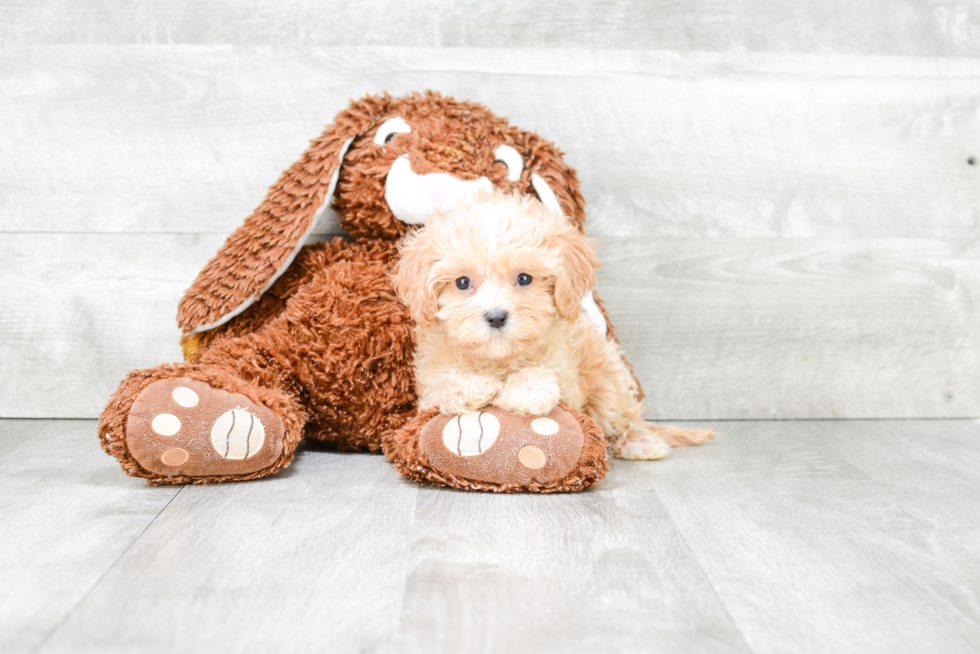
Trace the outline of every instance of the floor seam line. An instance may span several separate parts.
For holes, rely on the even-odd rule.
[[[185,489],[184,485],[177,491],[120,554],[106,569],[76,603],[49,631],[33,650],[35,653],[40,651],[87,599],[109,573],[129,551],[143,536],[162,514],[179,495]]]
[[[419,499],[422,493],[423,485],[416,482],[415,497],[412,510],[411,524],[407,528],[408,540],[404,560],[404,572],[402,586],[398,601],[397,617],[392,631],[391,652],[397,652],[397,640],[403,620],[402,612],[404,608],[407,591],[409,575],[409,566],[413,551],[414,535],[417,522],[419,503]],[[406,481],[403,477],[402,482]]]
[[[746,649],[749,652],[755,653],[756,651],[748,642],[745,634],[737,621],[731,613],[727,604],[721,597],[712,579],[704,568],[701,562],[696,555],[688,540],[686,535],[675,518],[673,513],[661,494],[657,493],[658,500],[666,512],[672,523],[676,532],[682,540],[691,557],[701,571],[704,578],[725,614],[729,617],[731,623],[736,630]]]

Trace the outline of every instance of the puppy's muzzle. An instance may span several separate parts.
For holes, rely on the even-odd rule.
[[[508,313],[503,310],[498,309],[496,310],[488,311],[485,315],[485,319],[490,326],[496,329],[501,329],[507,321]]]

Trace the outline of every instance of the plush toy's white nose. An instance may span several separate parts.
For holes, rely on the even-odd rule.
[[[438,210],[452,207],[462,198],[482,189],[489,191],[494,187],[486,176],[476,180],[464,181],[446,173],[432,173],[420,175],[413,172],[407,155],[402,155],[395,160],[386,177],[385,199],[394,216],[406,224],[422,224],[429,215]]]

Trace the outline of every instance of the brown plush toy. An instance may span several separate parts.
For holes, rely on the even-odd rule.
[[[550,415],[548,434],[531,426],[534,421],[489,407],[481,414],[451,418],[432,411],[419,415],[413,385],[413,322],[397,298],[390,279],[400,237],[434,211],[479,188],[495,187],[535,195],[580,227],[586,218],[576,176],[550,141],[511,126],[481,106],[428,92],[401,97],[369,96],[352,103],[281,177],[255,212],[234,232],[197,278],[179,304],[178,316],[186,362],[135,371],[123,380],[100,418],[99,433],[104,450],[118,459],[127,474],[147,478],[150,484],[208,483],[259,478],[288,466],[302,437],[323,441],[341,450],[383,451],[410,478],[466,489],[549,492],[579,490],[597,482],[607,471],[606,443],[597,424],[587,416],[558,407]],[[350,239],[303,245],[331,200]],[[582,303],[599,328],[614,337],[603,310],[590,293]],[[489,436],[479,416],[494,414],[493,447],[483,448]],[[445,443],[448,432],[459,436],[453,452]]]

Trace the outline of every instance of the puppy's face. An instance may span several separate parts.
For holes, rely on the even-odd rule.
[[[423,326],[438,325],[456,348],[478,359],[498,361],[510,359],[545,336],[556,320],[578,318],[582,297],[592,288],[597,263],[588,240],[562,215],[550,212],[536,199],[497,192],[480,194],[476,199],[430,218],[425,227],[406,238],[394,275],[396,290],[409,307],[416,322]]]

